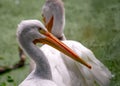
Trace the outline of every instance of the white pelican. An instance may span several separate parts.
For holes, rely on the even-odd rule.
[[[68,71],[62,59],[58,59],[61,55],[60,51],[67,55],[71,57],[73,59],[79,62],[80,62],[89,68],[91,68],[92,67],[85,62],[75,53],[68,47],[63,43],[61,42],[51,34],[50,34],[41,22],[37,20],[23,20],[18,26],[17,32],[17,36],[18,42],[20,46],[28,56],[32,58],[36,64],[36,66],[33,70],[28,76],[19,86],[72,86]],[[48,45],[44,45],[43,48],[39,49],[40,48],[34,45],[39,42],[44,44],[48,44]],[[54,49],[55,47],[57,49]],[[53,50],[55,50],[54,51],[50,51]],[[48,46],[49,44],[50,46]],[[51,45],[52,47],[50,47]],[[54,48],[52,48],[53,46]],[[60,50],[58,51],[56,50]],[[55,53],[53,52],[55,51]],[[57,52],[57,56],[56,54]]]
[[[96,83],[100,85],[101,86],[109,86],[110,80],[112,76],[111,72],[109,71],[107,67],[104,66],[94,55],[92,51],[84,46],[80,43],[76,41],[69,40],[65,40],[65,35],[64,37],[63,31],[65,23],[65,15],[64,6],[61,0],[46,0],[45,4],[43,5],[42,12],[43,19],[48,30],[49,31],[55,36],[59,39],[62,40],[60,39],[64,40],[61,42],[63,42],[76,52],[79,56],[87,62],[92,65],[92,69],[90,70],[78,63],[73,60],[68,58],[63,58],[68,56],[64,55],[62,55],[62,57],[66,65],[68,70],[69,70],[70,78],[72,79],[71,84],[72,82],[72,86],[94,86],[95,84]]]

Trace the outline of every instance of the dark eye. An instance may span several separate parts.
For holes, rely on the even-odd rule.
[[[38,29],[41,34],[43,30],[40,26]]]
[[[39,27],[38,31],[39,29],[39,31],[43,29],[40,27]]]
[[[40,33],[45,33],[45,30],[42,28],[40,28],[38,29]]]

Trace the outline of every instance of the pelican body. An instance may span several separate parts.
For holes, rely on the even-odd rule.
[[[112,79],[112,75],[111,73],[106,66],[97,59],[94,55],[92,51],[84,46],[80,43],[76,41],[68,40],[66,40],[66,39],[63,32],[65,23],[65,13],[64,6],[61,0],[46,0],[45,4],[43,5],[42,14],[45,25],[48,30],[49,31],[60,40],[65,44],[68,46],[75,52],[83,59],[92,66],[91,70],[88,69],[82,65],[75,61],[70,58],[66,58],[67,56],[63,54],[62,54],[61,58],[63,59],[69,73],[71,79],[71,86],[95,86],[97,82],[100,86],[109,86],[110,82],[111,77]]]
[[[52,75],[50,69],[50,67],[48,61],[45,57],[44,53],[37,47],[33,44],[33,41],[34,39],[39,37],[39,32],[38,33],[37,28],[44,28],[44,27],[39,21],[35,20],[28,20],[30,21],[25,20],[27,21],[22,21],[19,25],[17,31],[17,38],[20,46],[28,55],[30,57],[35,61],[36,65],[36,67],[29,75],[19,86],[57,86],[52,80]],[[41,38],[43,36],[41,35],[40,35]],[[43,71],[40,71],[41,70]]]
[[[67,46],[63,43],[61,42],[55,37],[50,33],[49,33],[45,27],[40,21],[36,20],[23,20],[19,25],[17,31],[17,36],[18,42],[20,46],[29,57],[34,61],[36,65],[33,70],[27,77],[19,86],[71,86],[70,77],[67,69],[62,58],[60,58],[62,54],[61,55],[60,51],[70,57],[67,58],[71,58],[77,61],[82,63],[84,65],[89,68],[91,68],[91,66],[84,61],[85,60],[80,59],[80,57]],[[40,49],[34,44],[38,43],[47,44],[47,45],[42,46]],[[58,58],[60,59],[57,59]]]

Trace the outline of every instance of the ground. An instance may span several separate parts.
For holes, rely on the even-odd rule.
[[[120,62],[120,23],[120,1],[118,0],[63,0],[64,2],[65,7],[66,11],[66,22],[65,31],[64,31],[67,38],[68,39],[75,40],[80,42],[85,46],[91,49],[94,53],[97,58],[107,66],[114,76],[114,77],[111,81],[111,82],[110,86],[120,86],[120,71],[120,66],[119,68]],[[41,12],[42,4],[43,6],[45,0],[0,0],[0,65],[2,66],[7,65],[5,66],[11,65],[18,61],[19,60],[18,53],[18,44],[16,38],[16,31],[17,25],[21,20],[26,19],[35,19],[42,20],[41,16]],[[0,76],[0,86],[17,86],[21,81],[25,79],[25,78],[29,73],[29,59],[27,59],[26,66],[17,70],[1,75]]]

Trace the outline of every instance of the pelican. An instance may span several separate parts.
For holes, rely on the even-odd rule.
[[[49,32],[50,32],[56,37],[68,46],[75,52],[83,59],[88,63],[91,64],[92,68],[91,70],[90,70],[83,66],[79,63],[69,58],[64,58],[69,56],[65,56],[67,55],[62,54],[62,57],[64,61],[70,75],[72,86],[94,86],[96,83],[100,85],[101,86],[109,86],[110,82],[111,77],[112,79],[112,75],[111,73],[106,66],[97,59],[91,50],[87,48],[80,43],[76,41],[68,40],[66,40],[66,39],[63,32],[65,23],[65,11],[63,3],[61,0],[46,0],[45,4],[43,5],[42,12],[43,20],[45,25]]]
[[[47,30],[43,24],[38,20],[24,20],[18,25],[17,34],[17,38],[19,45],[27,55],[33,59],[36,65],[32,72],[27,76],[27,78],[18,86],[72,86],[71,83],[71,79],[70,79],[68,71],[65,65],[63,60],[60,58],[61,59],[56,59],[59,58],[61,55],[60,51],[61,52],[65,54],[78,62],[80,62],[84,65],[90,69],[91,69],[91,66],[84,61],[85,60],[79,59],[81,58],[68,47],[63,43],[61,42],[50,33]],[[43,47],[39,49],[35,44],[39,42],[45,44],[49,44],[47,45],[43,45]],[[49,52],[52,50],[54,50],[53,52]],[[55,47],[57,49],[54,49]],[[53,46],[54,48],[52,48]],[[55,54],[54,52],[55,50]],[[56,54],[57,52],[57,56]],[[49,45],[51,46],[48,46]],[[54,55],[56,56],[53,56]]]

